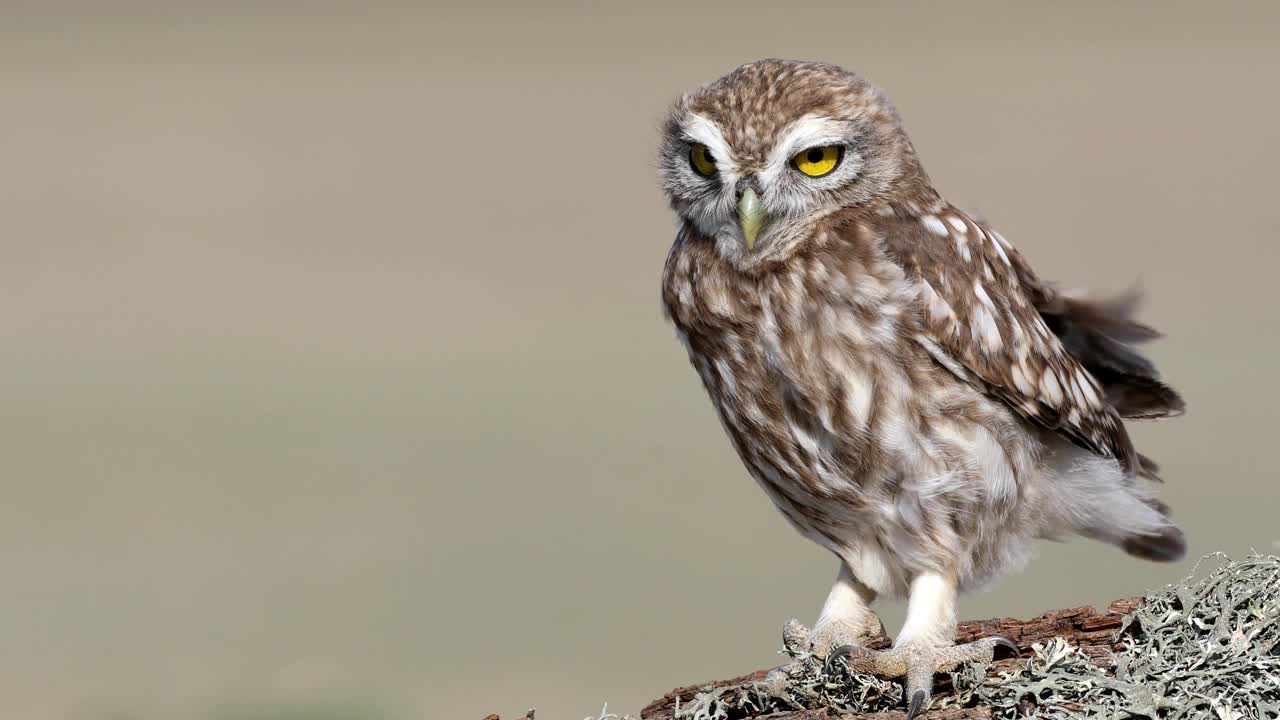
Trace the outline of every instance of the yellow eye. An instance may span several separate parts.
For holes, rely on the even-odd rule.
[[[811,148],[803,151],[793,157],[792,161],[795,167],[804,174],[811,177],[820,177],[828,174],[837,167],[842,158],[843,152],[843,146],[824,146]]]
[[[716,171],[716,161],[706,146],[702,144],[692,144],[690,151],[690,163],[697,173],[705,177],[711,177]]]

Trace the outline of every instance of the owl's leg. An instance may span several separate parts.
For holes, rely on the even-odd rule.
[[[991,662],[998,648],[1010,649],[1015,656],[1018,652],[1016,645],[1003,637],[989,637],[961,645],[954,645],[956,621],[955,609],[957,593],[954,581],[935,573],[923,573],[913,579],[910,588],[906,621],[892,648],[884,651],[875,651],[852,645],[836,648],[828,657],[828,669],[837,659],[846,658],[849,670],[889,678],[904,677],[910,703],[907,719],[912,720],[930,700],[934,673],[950,671],[967,662]]]
[[[876,599],[876,593],[856,578],[846,563],[842,563],[838,576],[829,593],[812,631],[794,619],[788,621],[784,627],[783,634],[784,646],[793,657],[810,654],[820,659],[827,657],[832,649],[847,645],[862,646],[883,635],[883,625],[869,606]]]
[[[810,638],[810,651],[818,658],[826,658],[832,649],[847,645],[863,646],[883,634],[883,625],[870,606],[876,597],[876,593],[856,578],[847,564],[842,562],[838,576],[824,603]]]

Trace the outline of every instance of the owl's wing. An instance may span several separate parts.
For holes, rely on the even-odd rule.
[[[1054,291],[1038,279],[1021,255],[1000,235],[958,210],[948,208],[945,212],[914,217],[898,215],[877,218],[877,233],[887,252],[920,286],[924,332],[917,338],[943,366],[1002,401],[1030,421],[1053,430],[1077,444],[1100,455],[1118,459],[1126,469],[1135,469],[1138,456],[1115,408],[1108,401],[1103,387],[1046,323],[1040,309],[1056,299]]]
[[[1044,286],[1037,307],[1041,315],[1072,356],[1082,364],[1102,386],[1108,402],[1122,418],[1152,419],[1181,414],[1185,409],[1185,403],[1177,391],[1163,382],[1154,364],[1139,352],[1135,345],[1160,336],[1154,329],[1132,318],[1141,297],[1136,289],[1114,297],[1096,297],[1074,292],[1063,292],[1051,286]]]

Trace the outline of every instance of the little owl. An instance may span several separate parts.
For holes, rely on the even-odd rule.
[[[1103,300],[1063,291],[1041,280],[1007,240],[982,221],[949,204],[931,184],[893,106],[876,87],[837,66],[767,59],[746,65],[678,100],[666,122],[660,161],[663,186],[680,226],[663,273],[664,306],[733,444],[748,470],[793,527],[840,558],[840,570],[811,633],[793,621],[784,633],[819,659],[845,658],[851,669],[905,679],[912,717],[928,702],[933,674],[970,661],[988,661],[1009,640],[993,637],[955,646],[956,595],[986,584],[1025,563],[1035,539],[1078,534],[1108,542],[1141,559],[1172,562],[1185,555],[1185,538],[1141,480],[1156,480],[1156,464],[1136,451],[1122,420],[1165,417],[1182,412],[1183,401],[1132,346],[1157,334],[1132,319],[1136,294]],[[907,619],[890,650],[873,651],[864,647],[882,628],[870,606],[877,597],[907,596]]]

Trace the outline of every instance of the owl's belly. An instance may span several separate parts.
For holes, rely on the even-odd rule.
[[[847,342],[832,353],[819,336],[805,354],[780,353],[765,340],[741,335],[698,343],[724,352],[690,353],[727,432],[748,470],[795,529],[843,558],[869,586],[889,595],[905,589],[912,574],[922,569],[973,567],[972,580],[991,574],[973,561],[992,554],[979,538],[996,538],[1016,515],[1022,471],[1034,465],[1035,450],[1020,421],[1005,409],[907,349],[887,346],[851,347]]]

